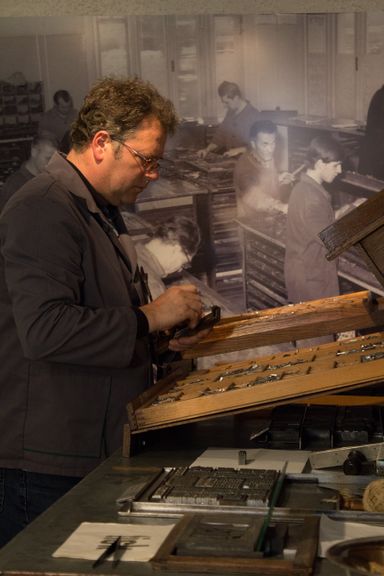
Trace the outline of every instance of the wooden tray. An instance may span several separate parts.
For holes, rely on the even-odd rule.
[[[312,348],[295,350],[262,357],[252,360],[217,365],[208,370],[185,372],[179,371],[158,382],[153,388],[148,390],[128,405],[129,430],[133,433],[231,413],[236,413],[273,406],[345,391],[383,382],[384,376],[384,332],[348,339]]]
[[[216,516],[207,514],[203,515],[186,514],[176,525],[163,543],[151,562],[155,568],[176,571],[185,571],[197,573],[217,573],[222,574],[229,572],[269,575],[306,576],[312,573],[313,565],[317,554],[319,518],[309,516],[301,520],[300,529],[292,559],[287,559],[276,557],[261,557],[251,550],[255,532],[261,519],[253,518]],[[223,526],[222,545],[225,550],[225,554],[213,553],[198,554],[198,546],[195,552],[191,543],[194,538],[198,541],[204,539],[209,549],[210,534],[213,542],[217,540],[217,534]],[[240,554],[238,550],[231,555],[230,551],[232,546],[238,549],[241,542],[240,530],[244,525],[244,549]],[[182,544],[183,540],[187,542],[189,551],[183,551]],[[231,542],[231,532],[235,533]],[[202,527],[199,539],[199,526]],[[250,548],[249,554],[244,550]],[[288,519],[285,524],[289,524]]]

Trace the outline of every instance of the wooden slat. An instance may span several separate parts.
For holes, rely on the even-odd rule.
[[[332,395],[323,395],[311,397],[310,401],[306,400],[298,400],[294,403],[302,403],[314,405],[331,406],[341,406],[345,407],[354,406],[361,406],[384,405],[384,396],[353,395],[347,395],[336,394]]]
[[[233,351],[327,335],[335,333],[384,325],[384,297],[378,297],[373,305],[369,300],[370,293],[365,291],[355,293],[263,310],[223,319],[215,326],[209,335],[192,348],[183,353],[183,358],[193,358],[225,353]]]

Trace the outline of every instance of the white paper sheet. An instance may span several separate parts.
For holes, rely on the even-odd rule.
[[[334,544],[352,539],[376,536],[383,536],[384,527],[362,523],[334,520],[325,515],[322,515],[320,521],[318,556],[322,557],[326,557],[327,550]]]
[[[311,451],[291,450],[253,449],[246,449],[247,460],[245,465],[239,465],[239,449],[216,448],[210,447],[199,456],[190,466],[198,466],[218,468],[226,467],[239,468],[262,469],[281,470],[287,460],[288,462],[286,473],[302,473]]]
[[[121,540],[122,544],[127,544],[127,548],[121,556],[119,561],[136,561],[147,562],[152,558],[173,527],[175,523],[164,525],[101,523],[93,523],[83,522],[57,550],[53,553],[53,557],[64,557],[84,559],[95,561],[109,544],[111,539],[121,536]],[[107,559],[113,561],[113,555]]]

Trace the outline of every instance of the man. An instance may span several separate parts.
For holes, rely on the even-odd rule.
[[[212,140],[206,148],[198,151],[198,156],[204,159],[211,152],[223,152],[224,156],[231,157],[239,156],[246,148],[248,144],[250,128],[256,120],[258,116],[258,112],[243,96],[238,85],[232,82],[224,81],[218,86],[218,93],[222,103],[227,111],[223,121],[216,129],[215,133]]]
[[[287,219],[285,265],[285,280],[289,302],[293,303],[339,295],[339,285],[336,261],[327,261],[326,256],[326,249],[318,235],[322,230],[334,222],[335,214],[331,201],[331,194],[323,187],[324,183],[331,183],[342,171],[342,151],[339,145],[331,136],[325,135],[314,138],[311,142],[307,154],[307,168],[300,181],[294,186],[289,201]],[[333,341],[334,337],[330,336],[302,340],[297,344],[301,346],[308,346]]]
[[[3,336],[0,352],[0,471],[2,494],[0,513],[0,540],[4,543],[121,445],[127,403],[153,383],[150,334],[170,329],[183,322],[194,328],[202,314],[202,302],[197,290],[192,285],[172,287],[152,302],[146,303],[142,294],[135,252],[121,217],[119,206],[132,203],[149,182],[158,178],[158,162],[163,153],[167,132],[173,132],[176,122],[173,106],[150,85],[136,79],[119,80],[106,78],[93,87],[86,98],[72,131],[73,147],[67,157],[55,153],[46,169],[11,197],[0,217],[0,329]],[[169,346],[172,351],[182,350],[201,339],[201,335],[171,340]]]
[[[280,185],[292,183],[293,178],[289,173],[285,172],[278,174],[274,158],[277,140],[277,127],[271,120],[259,120],[254,123],[250,130],[250,147],[237,161],[234,172],[234,183],[236,194],[238,213],[239,218],[250,217],[261,211],[279,210],[285,212],[287,211],[287,205],[280,200]]]
[[[24,184],[43,170],[57,148],[56,144],[53,140],[46,137],[36,136],[32,142],[30,156],[20,167],[20,168],[9,176],[5,183],[0,189],[0,211],[1,211],[6,202],[13,194],[17,190]]]
[[[179,216],[177,217],[171,217],[158,225],[149,241],[137,243],[136,248],[139,263],[143,268],[146,274],[148,287],[152,298],[158,297],[165,289],[164,278],[181,270],[190,263],[198,248],[200,240],[199,229],[193,221],[186,217]]]
[[[39,123],[39,133],[43,135],[52,135],[56,138],[58,143],[60,144],[65,136],[67,136],[72,124],[76,119],[77,115],[77,110],[74,109],[72,98],[67,90],[59,90],[54,93],[53,100],[54,104],[53,107],[44,113]]]

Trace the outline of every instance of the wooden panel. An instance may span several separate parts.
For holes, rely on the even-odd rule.
[[[381,284],[384,286],[384,261],[382,248],[384,239],[384,190],[378,193],[322,231],[319,236],[328,250],[326,257],[330,261],[352,246],[357,246],[366,262]]]
[[[324,394],[331,394],[382,382],[384,372],[384,333],[377,333],[369,336],[349,339],[316,347],[262,357],[252,361],[245,361],[228,364],[222,364],[208,370],[195,371],[173,383],[168,379],[163,389],[159,381],[152,396],[150,390],[146,392],[144,402],[136,402],[136,410],[130,410],[132,431],[138,431],[177,424],[197,419],[277,405]]]
[[[206,337],[199,344],[183,353],[184,358],[200,357],[261,346],[326,335],[338,332],[384,325],[384,299],[380,296],[373,303],[369,302],[369,291],[363,291],[350,294],[292,305],[257,311],[221,320]]]
[[[382,248],[384,244],[384,226],[382,226],[361,240],[360,245],[366,255],[365,259],[373,272],[384,287],[384,252]]]
[[[343,252],[351,246],[356,244],[373,232],[384,225],[384,190],[366,201],[362,204],[336,221],[321,232],[319,236],[328,250],[327,259],[331,260]]]

